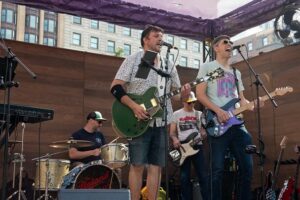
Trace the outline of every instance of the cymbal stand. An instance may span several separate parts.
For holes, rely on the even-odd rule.
[[[21,152],[20,154],[13,154],[16,155],[13,162],[14,163],[13,176],[14,174],[13,181],[13,186],[14,188],[15,174],[15,167],[17,160],[18,162],[17,155],[19,155],[20,158],[19,159],[20,164],[19,169],[19,181],[18,190],[8,197],[7,200],[8,200],[12,198],[17,194],[18,194],[18,200],[20,200],[22,195],[22,199],[27,200],[27,199],[23,191],[22,190],[23,168],[23,163],[25,160],[23,155],[24,145],[24,139],[25,123],[23,123],[20,125],[24,128],[22,129],[21,142]]]
[[[55,199],[50,195],[48,193],[48,186],[50,179],[49,163],[49,160],[50,154],[47,154],[46,163],[46,173],[45,188],[46,186],[45,191],[46,192],[37,199],[38,200],[40,200],[44,198],[46,200],[51,199]],[[39,165],[39,171],[40,169],[40,163]],[[40,180],[39,183],[40,185]]]

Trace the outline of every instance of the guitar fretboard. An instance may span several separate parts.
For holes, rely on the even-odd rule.
[[[195,87],[196,85],[200,83],[208,80],[209,78],[210,77],[206,77],[198,79],[197,79],[189,83],[191,87]],[[167,100],[168,99],[180,93],[181,93],[181,88],[177,88],[179,89],[174,90],[166,95],[167,96]],[[163,100],[164,96],[160,96],[159,98],[158,96],[158,99],[161,103]]]

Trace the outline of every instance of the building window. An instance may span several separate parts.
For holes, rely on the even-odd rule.
[[[33,43],[37,43],[37,35],[36,34],[26,33],[25,32],[25,36],[24,41],[26,42]]]
[[[57,13],[50,11],[45,11],[45,14],[51,15],[55,15]]]
[[[72,44],[80,46],[81,44],[81,34],[77,33],[73,33],[72,38]]]
[[[123,27],[123,35],[127,36],[131,36],[131,28]]]
[[[173,62],[174,62],[174,54],[169,54],[169,60]]]
[[[79,24],[79,26],[82,22],[81,21],[81,17],[75,16],[73,16],[73,24]]]
[[[183,49],[187,49],[187,40],[185,39],[181,39],[180,42],[180,48]]]
[[[173,45],[174,45],[174,36],[168,35],[167,38],[167,42]]]
[[[193,67],[199,69],[200,67],[200,60],[196,59],[194,59],[193,63]]]
[[[263,38],[262,39],[262,45],[264,46],[268,45],[268,39],[269,38],[265,37]]]
[[[91,20],[91,28],[94,29],[99,29],[99,21],[95,20]]]
[[[34,15],[27,15],[26,18],[26,27],[32,28],[33,29],[37,29],[38,27],[38,16]]]
[[[47,32],[54,33],[56,28],[56,24],[54,20],[50,19],[45,19],[44,22],[44,31]]]
[[[107,29],[108,27],[107,31],[111,33],[115,33],[115,25],[113,24],[108,23],[108,25]]]
[[[108,41],[107,46],[107,52],[111,53],[115,53],[115,42],[113,41]]]
[[[44,45],[51,46],[55,46],[55,39],[54,38],[44,37],[43,42]]]
[[[200,52],[200,43],[198,42],[194,42],[193,45],[193,51],[196,52]]]
[[[99,39],[96,37],[91,37],[90,42],[90,48],[97,49],[98,49],[99,45]]]
[[[127,56],[131,55],[131,45],[127,44],[124,44],[124,55]]]
[[[11,29],[3,28],[1,30],[1,37],[7,39],[15,39],[15,31]]]
[[[13,10],[9,9],[3,8],[1,12],[1,22],[10,23],[15,24],[15,14]]]
[[[180,66],[188,67],[187,66],[187,57],[183,56],[180,58]]]
[[[247,45],[248,51],[252,51],[253,49],[253,43],[251,42],[250,41]]]

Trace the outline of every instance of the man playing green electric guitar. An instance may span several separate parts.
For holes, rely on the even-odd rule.
[[[153,200],[157,200],[158,189],[160,184],[161,168],[165,166],[165,153],[166,149],[165,145],[166,131],[161,117],[150,119],[150,114],[146,108],[134,100],[130,94],[141,95],[151,88],[151,91],[156,90],[159,96],[163,95],[164,89],[166,86],[166,91],[170,92],[172,88],[180,88],[180,83],[177,71],[172,62],[162,59],[158,53],[154,60],[153,67],[162,71],[170,75],[168,82],[154,70],[145,70],[147,74],[143,76],[139,76],[138,70],[142,59],[146,51],[156,52],[160,52],[163,41],[163,30],[159,27],[150,25],[142,32],[141,39],[141,44],[144,50],[131,55],[124,60],[117,73],[111,85],[111,92],[120,104],[124,106],[133,118],[142,122],[149,120],[149,124],[143,134],[128,141],[129,143],[130,168],[129,175],[129,184],[132,200],[138,200],[140,197],[140,192],[142,185],[142,179],[145,166],[147,166],[147,182],[146,186],[148,191],[148,199]],[[167,124],[169,124],[173,112],[170,99],[167,99]],[[186,84],[181,89],[181,95],[187,99],[190,91],[190,85]],[[126,123],[129,118],[122,118],[121,120]],[[123,114],[123,111],[119,112],[112,115]],[[166,63],[168,63],[168,69],[166,69]],[[178,101],[181,98],[177,97]],[[133,128],[128,126],[129,129]]]

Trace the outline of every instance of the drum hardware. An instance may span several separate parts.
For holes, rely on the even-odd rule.
[[[111,141],[109,144],[113,143],[119,139],[120,137],[118,135],[118,137]]]
[[[23,190],[22,192],[22,188],[23,170],[23,162],[25,162],[24,155],[23,156],[24,144],[24,139],[25,123],[21,123],[22,128],[21,141],[17,141],[19,142],[14,141],[14,143],[21,143],[21,153],[16,153],[14,154],[13,163],[13,189],[15,186],[15,173],[16,163],[20,163],[19,168],[19,181],[18,190],[12,194],[7,198],[7,200],[12,199],[17,193],[18,195],[18,200],[20,200],[22,195],[22,199],[28,200],[27,199],[25,195]]]
[[[18,140],[9,140],[8,143],[9,146],[11,146],[15,144],[22,143],[22,141]]]
[[[49,189],[54,189],[59,189],[61,181],[59,178],[63,178],[64,177],[59,177],[58,175],[60,171],[59,169],[65,171],[67,170],[65,169],[60,167],[58,162],[58,166],[59,170],[55,165],[57,160],[60,161],[59,159],[50,159],[51,156],[63,153],[68,152],[68,150],[63,150],[65,151],[62,151],[50,154],[48,152],[47,154],[40,157],[35,158],[31,159],[38,162],[37,163],[38,170],[36,170],[35,185],[35,189],[42,190],[40,189],[45,189],[45,193],[39,197],[38,198],[37,200],[45,199],[46,200],[51,199],[55,199],[50,195],[49,194]],[[45,163],[45,174],[44,172],[45,177],[44,188],[41,188],[42,184],[41,183],[42,175],[44,175],[40,172],[44,171],[42,169],[41,163]],[[54,162],[54,173],[56,174],[50,174],[50,169],[53,165]],[[68,166],[62,166],[67,168],[68,171],[69,167],[69,161],[65,160],[63,160],[67,163],[68,161]],[[52,179],[51,175],[58,177],[58,180],[54,178]],[[49,188],[49,184],[51,184],[51,187]],[[67,172],[66,172],[63,175],[67,174]]]
[[[89,147],[94,145],[94,143],[90,141],[84,140],[77,140],[71,139],[69,140],[65,140],[52,142],[49,146],[55,148],[65,148],[76,147],[74,148],[81,147]]]

